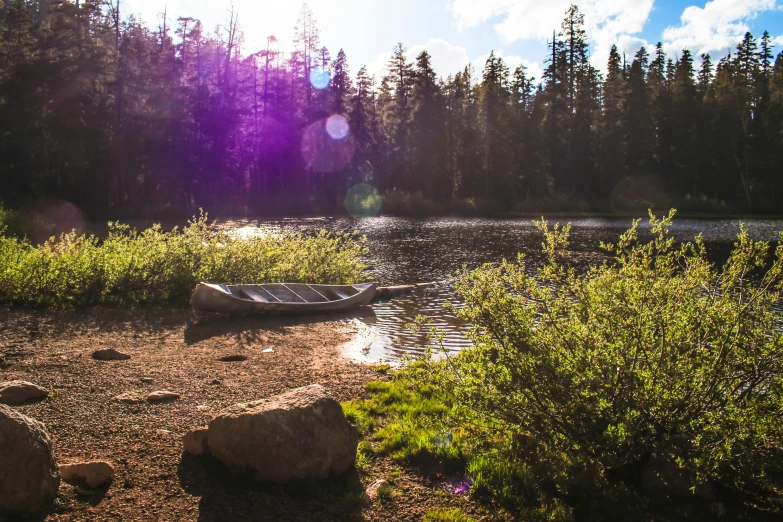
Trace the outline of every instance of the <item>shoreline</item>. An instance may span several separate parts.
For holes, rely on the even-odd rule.
[[[213,414],[227,406],[278,394],[297,387],[318,383],[340,402],[367,397],[365,383],[387,377],[371,366],[348,358],[344,347],[357,333],[349,318],[339,316],[295,318],[242,318],[195,323],[189,309],[153,307],[136,309],[93,308],[67,311],[0,310],[0,356],[6,354],[0,368],[0,381],[23,379],[50,389],[50,398],[13,409],[45,423],[59,464],[71,460],[109,460],[115,464],[115,476],[109,485],[93,491],[63,480],[55,505],[45,514],[45,520],[222,520],[230,512],[233,520],[256,520],[260,512],[264,519],[307,520],[420,520],[428,507],[446,505],[449,499],[439,498],[428,479],[397,470],[393,463],[381,458],[373,460],[371,466],[325,484],[280,487],[235,478],[209,457],[192,457],[182,453],[181,435],[191,429],[206,425]],[[366,506],[356,501],[365,487],[378,478],[398,474],[409,488],[397,503]],[[146,394],[154,390],[169,390],[182,395],[178,400],[160,404],[122,404],[111,398],[128,391]],[[127,361],[96,361],[91,356],[94,349],[114,348],[131,356]],[[220,362],[222,356],[243,355],[248,359],[240,362]]]

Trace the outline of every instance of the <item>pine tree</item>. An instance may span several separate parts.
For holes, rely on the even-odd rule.
[[[333,112],[340,114],[344,114],[346,110],[353,88],[348,68],[347,58],[342,48],[338,54],[336,59],[332,64],[332,72],[330,86],[333,102]]]
[[[622,60],[619,54],[617,47],[613,45],[608,59],[606,80],[604,84],[603,99],[603,115],[601,124],[602,140],[602,158],[603,168],[601,189],[603,193],[611,192],[617,182],[627,174],[625,160],[627,147],[623,130],[623,122],[626,118],[627,106],[627,84],[622,65]]]

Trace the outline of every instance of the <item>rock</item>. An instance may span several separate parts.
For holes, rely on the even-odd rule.
[[[0,404],[18,405],[30,400],[46,398],[49,394],[48,390],[37,385],[23,380],[14,380],[0,383]]]
[[[156,429],[156,434],[162,436],[170,436],[174,434],[172,431],[163,429]]]
[[[375,501],[378,497],[381,489],[391,487],[387,480],[383,479],[379,479],[373,483],[366,489],[365,494],[366,498],[371,501]]]
[[[243,355],[229,355],[231,356],[226,356],[219,359],[222,362],[239,362],[247,360],[247,357]]]
[[[56,497],[60,482],[60,477],[52,451],[49,436],[43,424],[36,420],[15,411],[7,406],[0,405],[0,491],[0,513],[22,514],[39,512],[47,508]]]
[[[127,360],[131,358],[131,356],[127,354],[123,353],[111,348],[107,349],[104,349],[93,352],[92,357],[98,360]]]
[[[60,464],[59,470],[63,480],[83,479],[90,488],[96,488],[108,482],[113,476],[114,472],[114,468],[111,463],[104,461],[88,461],[65,464]]]
[[[137,404],[143,402],[144,400],[143,398],[134,392],[127,391],[112,398],[112,400],[128,404]]]
[[[149,377],[143,377],[139,380],[143,383],[147,384],[151,384],[153,383],[153,379]]]
[[[208,384],[213,385],[220,385],[221,383],[222,382],[218,379],[214,379]]]
[[[161,402],[171,400],[175,400],[180,398],[180,394],[171,391],[165,390],[160,391],[155,391],[147,395],[147,401],[155,403],[156,402]]]
[[[267,348],[262,351],[262,353],[274,353],[275,351],[275,350],[271,348]]]
[[[354,465],[358,441],[358,432],[346,419],[339,403],[327,395],[325,389],[319,385],[310,385],[271,398],[233,406],[226,409],[213,418],[209,425],[209,446],[211,454],[235,472],[252,471],[261,480],[283,484],[295,479],[325,479],[332,475],[343,473]]]
[[[208,437],[208,427],[202,427],[187,432],[182,438],[185,453],[198,456],[210,453]]]

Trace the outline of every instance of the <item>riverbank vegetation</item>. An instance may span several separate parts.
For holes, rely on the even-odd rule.
[[[470,478],[475,494],[498,501],[515,512],[546,520],[623,519],[643,513],[708,519],[728,511],[732,519],[753,520],[778,517],[783,505],[783,425],[779,422],[783,411],[783,335],[779,313],[774,310],[783,284],[783,247],[752,240],[743,229],[727,262],[718,268],[708,261],[701,239],[678,246],[668,234],[672,215],[650,219],[652,238],[641,241],[638,221],[614,244],[604,246],[614,259],[579,275],[570,267],[567,252],[569,228],[538,222],[548,263],[535,271],[528,270],[525,258],[460,273],[455,286],[466,304],[457,313],[476,327],[469,334],[475,346],[440,359],[415,363],[393,375],[393,381],[368,384],[372,399],[346,404],[346,412],[367,434],[377,451],[417,466],[436,464]]]
[[[364,265],[358,259],[365,251],[363,239],[347,234],[332,235],[323,231],[313,236],[285,233],[260,237],[240,237],[210,224],[205,214],[194,218],[183,228],[165,232],[158,224],[141,232],[119,223],[111,223],[106,239],[72,232],[53,237],[41,245],[35,245],[27,239],[5,234],[5,227],[0,221],[0,305],[63,307],[97,305],[186,304],[196,284],[201,281],[225,283],[270,282],[283,281],[334,284],[345,284],[363,280]]]
[[[225,215],[351,212],[349,202],[363,210],[381,208],[375,202],[357,205],[351,189],[366,184],[390,199],[385,208],[389,213],[496,213],[518,209],[532,211],[607,211],[661,208],[693,202],[717,212],[780,212],[783,104],[783,57],[774,54],[773,37],[747,34],[733,53],[716,60],[687,51],[669,55],[662,45],[640,49],[626,59],[612,46],[604,74],[590,61],[583,14],[573,5],[551,41],[543,77],[534,79],[524,65],[512,70],[499,54],[490,53],[481,71],[469,66],[455,74],[434,70],[426,49],[413,59],[401,43],[394,47],[386,70],[373,77],[365,66],[352,72],[345,52],[322,46],[313,14],[304,7],[296,23],[293,46],[270,37],[265,50],[246,49],[234,10],[214,32],[189,16],[153,29],[133,18],[125,18],[112,1],[6,0],[0,8],[0,195],[13,208],[59,199],[71,202],[92,218],[191,216],[200,206]]]

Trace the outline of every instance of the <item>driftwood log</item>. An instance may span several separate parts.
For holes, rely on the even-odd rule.
[[[389,299],[396,296],[412,292],[418,290],[429,288],[445,284],[450,282],[448,279],[443,281],[439,281],[406,285],[402,285],[383,287],[378,287],[376,290],[375,300]]]

